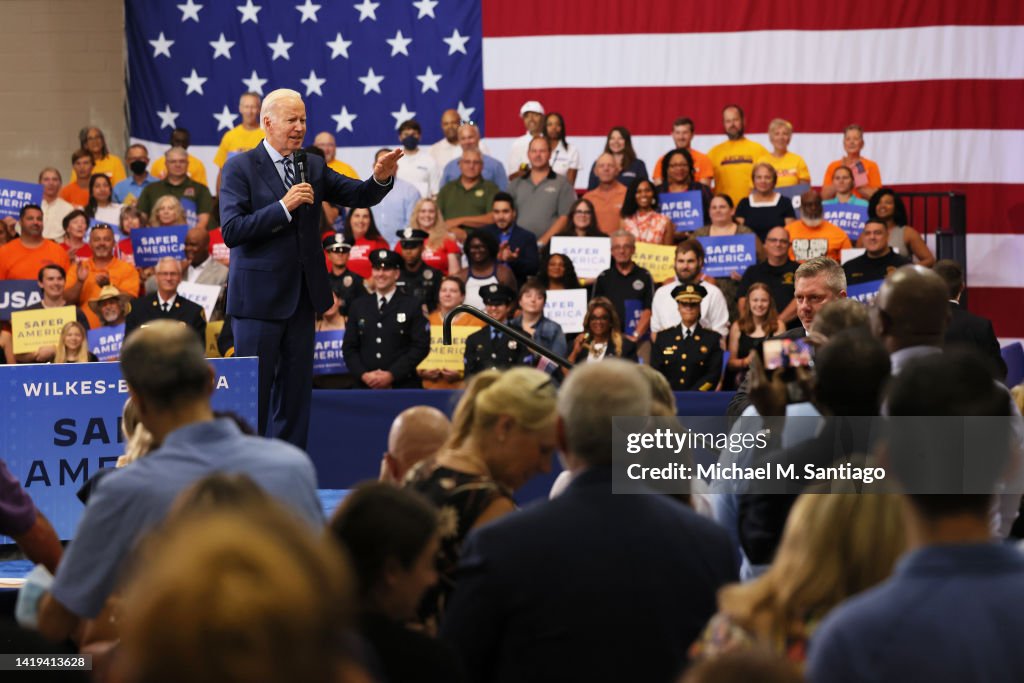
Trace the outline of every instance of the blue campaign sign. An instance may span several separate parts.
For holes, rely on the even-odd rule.
[[[625,319],[623,322],[625,336],[635,336],[638,324],[644,310],[643,301],[638,299],[627,299],[624,301],[625,315]]]
[[[826,203],[823,207],[823,218],[844,230],[850,238],[851,242],[855,244],[862,232],[868,216],[868,208],[864,205]]]
[[[11,216],[17,218],[22,207],[27,204],[40,205],[43,193],[41,184],[5,179],[0,179],[0,217]]]
[[[37,506],[51,522],[62,540],[71,538],[83,508],[75,493],[100,468],[114,467],[125,446],[121,428],[121,414],[127,391],[118,363],[76,363],[9,366],[0,366],[0,378],[8,396],[0,433],[0,453]],[[216,375],[213,409],[232,411],[253,425],[257,425],[257,358],[252,358],[211,359]]]
[[[21,310],[38,303],[42,300],[42,291],[36,281],[30,280],[2,280],[0,284],[0,320],[6,321],[10,320],[12,312]]]
[[[700,191],[690,191],[677,193],[664,193],[659,196],[660,213],[668,216],[674,223],[676,232],[690,232],[704,226],[704,220],[702,198]]]
[[[130,237],[132,243],[135,266],[141,268],[155,266],[160,258],[169,257],[184,259],[184,242],[189,226],[185,225],[176,226],[155,227],[132,230]]]
[[[89,350],[101,361],[114,361],[118,359],[125,332],[125,324],[114,326],[105,326],[89,330],[87,334]]]
[[[741,274],[750,266],[756,264],[756,236],[752,234],[739,234],[730,236],[710,236],[698,238],[705,250],[704,273],[713,277],[729,277],[734,270]]]
[[[876,280],[848,286],[847,291],[847,297],[868,305],[873,303],[884,280]]]
[[[314,375],[326,375],[347,373],[347,368],[342,352],[342,348],[344,337],[344,330],[320,330],[315,333],[314,366],[313,371]]]
[[[186,215],[186,221],[189,227],[196,227],[198,219],[197,206],[193,200],[185,198],[181,198],[180,200]]]

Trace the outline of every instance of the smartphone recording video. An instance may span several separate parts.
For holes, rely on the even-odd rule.
[[[813,361],[812,348],[806,339],[771,339],[763,341],[763,354],[765,369],[772,370],[780,368],[813,367]]]

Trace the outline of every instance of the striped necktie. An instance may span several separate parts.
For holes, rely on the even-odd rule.
[[[284,169],[284,184],[286,189],[291,188],[294,183],[294,176],[292,168],[292,162],[289,157],[285,157],[282,161]]]

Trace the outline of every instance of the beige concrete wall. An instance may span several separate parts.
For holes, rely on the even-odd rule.
[[[71,154],[78,146],[78,131],[84,126],[95,125],[103,130],[111,151],[122,158],[126,144],[125,99],[124,9],[123,0],[0,0],[0,155],[0,177],[34,181],[42,167],[57,166],[67,182]]]

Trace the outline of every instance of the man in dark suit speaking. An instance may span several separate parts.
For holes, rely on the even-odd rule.
[[[281,88],[270,93],[263,102],[260,118],[266,139],[253,149],[229,159],[222,171],[220,210],[224,243],[232,249],[228,285],[227,312],[232,318],[236,355],[259,357],[259,433],[285,440],[302,448],[306,445],[311,401],[315,314],[327,310],[333,302],[321,247],[319,207],[323,201],[350,207],[367,207],[377,204],[391,188],[401,153],[398,149],[377,159],[372,178],[362,182],[351,180],[326,167],[322,158],[300,154],[306,130],[306,111],[299,93]]]

